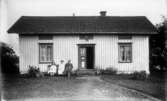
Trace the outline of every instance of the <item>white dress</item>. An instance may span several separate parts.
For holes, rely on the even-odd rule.
[[[48,71],[48,73],[52,73],[55,74],[56,72],[56,66],[54,65],[52,65]]]
[[[65,67],[65,63],[60,63],[59,66],[58,70],[58,74],[62,75],[64,71]]]

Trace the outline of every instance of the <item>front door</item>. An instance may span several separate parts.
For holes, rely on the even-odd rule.
[[[79,55],[78,53],[79,57],[79,61],[78,59],[79,63],[79,69],[94,69],[94,45],[92,44],[88,44],[84,45],[79,45]]]

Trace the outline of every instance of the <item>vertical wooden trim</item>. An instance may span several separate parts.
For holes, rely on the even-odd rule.
[[[93,69],[95,69],[95,44],[93,47],[93,55],[94,53],[93,60]]]
[[[80,52],[80,48],[81,48],[79,44],[78,46],[78,69],[81,69],[81,63],[80,56],[81,58]]]
[[[79,60],[80,57],[80,53],[79,55],[80,51],[80,47],[78,45],[78,70],[80,67],[80,58]]]

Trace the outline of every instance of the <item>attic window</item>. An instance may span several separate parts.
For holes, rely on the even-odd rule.
[[[51,35],[41,35],[37,38],[39,38],[39,40],[53,40],[53,36]]]
[[[133,39],[132,38],[132,36],[126,35],[122,35],[118,36],[118,39],[123,40]]]
[[[93,35],[79,35],[79,39],[83,40],[87,40],[88,42],[88,40],[93,39]]]

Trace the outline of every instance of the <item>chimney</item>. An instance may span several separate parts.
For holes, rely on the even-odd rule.
[[[106,11],[100,11],[100,16],[104,17],[105,15],[106,17]]]

